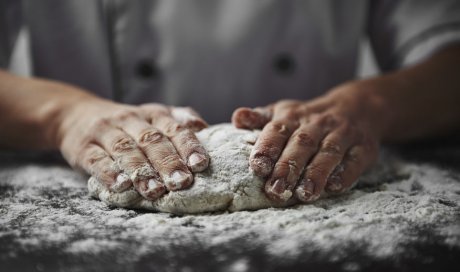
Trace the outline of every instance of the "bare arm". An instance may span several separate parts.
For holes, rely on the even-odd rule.
[[[0,71],[0,147],[7,148],[59,149],[58,136],[59,126],[64,116],[71,111],[73,106],[77,105],[76,101],[83,101],[86,99],[97,99],[97,98],[72,86],[55,82],[36,79],[29,79],[16,76],[4,71]]]
[[[453,46],[442,51],[420,64],[413,67],[364,81],[360,83],[363,93],[381,101],[382,107],[379,114],[385,118],[381,121],[383,125],[382,137],[384,141],[394,142],[440,136],[456,132],[460,129],[460,46]]]
[[[147,104],[139,106],[132,106],[115,103],[97,97],[76,87],[61,83],[44,80],[22,78],[0,71],[0,148],[59,149],[71,166],[82,170],[104,182],[112,191],[121,192],[133,185],[139,193],[147,199],[154,200],[169,190],[179,190],[190,186],[193,180],[192,172],[202,172],[208,165],[210,159],[193,132],[207,125],[192,109],[168,107],[158,104]]]

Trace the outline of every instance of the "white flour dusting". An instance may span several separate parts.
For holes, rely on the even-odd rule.
[[[0,171],[0,261],[34,252],[46,252],[53,249],[60,254],[91,256],[105,256],[117,263],[140,261],[149,256],[161,256],[183,261],[194,252],[208,252],[215,260],[225,262],[228,252],[262,251],[266,260],[300,260],[306,256],[321,256],[329,262],[344,260],[354,250],[373,258],[394,258],[407,255],[406,245],[414,243],[435,242],[439,245],[458,250],[460,246],[460,176],[458,172],[443,170],[433,165],[409,163],[387,154],[383,157],[373,172],[362,179],[357,188],[341,196],[321,200],[311,205],[302,205],[289,208],[270,208],[261,210],[178,216],[162,213],[149,213],[119,208],[113,209],[101,202],[87,196],[84,177],[63,166],[39,166],[34,164],[2,167]],[[229,263],[230,271],[246,271],[250,260],[240,256]],[[357,264],[347,262],[343,268],[355,269]]]

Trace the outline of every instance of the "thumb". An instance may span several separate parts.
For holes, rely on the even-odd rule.
[[[270,105],[266,107],[258,107],[253,109],[244,107],[236,109],[232,116],[232,122],[234,126],[238,128],[251,129],[260,129],[264,127],[271,119],[273,114],[273,107]]]

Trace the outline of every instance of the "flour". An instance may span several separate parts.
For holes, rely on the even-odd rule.
[[[254,252],[272,265],[288,262],[322,259],[329,263],[343,263],[343,269],[358,270],[363,264],[358,260],[348,261],[358,253],[374,260],[385,259],[395,260],[418,253],[409,245],[419,243],[432,243],[458,251],[460,247],[460,172],[444,170],[434,165],[410,163],[385,152],[378,165],[362,179],[355,189],[340,196],[321,199],[311,205],[299,205],[288,208],[270,208],[253,211],[238,211],[179,216],[174,216],[168,213],[148,212],[118,208],[109,208],[105,203],[88,197],[84,177],[63,166],[28,164],[0,166],[0,261],[3,265],[16,258],[27,258],[34,253],[39,256],[53,252],[55,262],[74,260],[80,264],[84,263],[94,256],[95,264],[105,259],[119,266],[132,263],[154,261],[162,265],[162,271],[196,271],[181,269],[180,264],[190,263],[190,259],[205,256],[197,262],[208,264],[216,263],[225,271],[252,271]],[[63,265],[63,271],[69,267]]]
[[[138,208],[179,214],[208,212],[226,210],[230,211],[251,210],[279,206],[283,205],[270,201],[263,192],[264,181],[249,170],[249,155],[258,133],[235,128],[230,124],[222,124],[207,128],[197,133],[197,137],[208,152],[211,158],[210,167],[205,171],[195,175],[194,182],[190,189],[170,192],[156,201],[150,201],[145,199],[132,188],[122,193],[117,193],[107,190],[103,183],[94,178],[89,178],[88,187],[91,195],[102,200],[107,204],[119,207]],[[286,200],[291,197],[292,193],[287,191],[285,195]],[[284,205],[294,204],[293,200]]]

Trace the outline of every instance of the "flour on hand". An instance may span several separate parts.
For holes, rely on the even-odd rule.
[[[251,210],[280,206],[280,204],[270,201],[263,192],[264,180],[256,176],[249,168],[248,160],[253,145],[257,138],[258,132],[234,128],[231,124],[222,124],[209,127],[197,133],[198,138],[207,150],[211,158],[210,165],[206,171],[195,175],[194,183],[189,189],[169,192],[156,201],[150,201],[145,199],[132,188],[122,193],[110,192],[103,183],[92,177],[88,182],[88,188],[91,195],[110,205],[119,207],[143,209],[180,214],[220,211],[228,211]],[[283,205],[294,204],[293,200]]]

